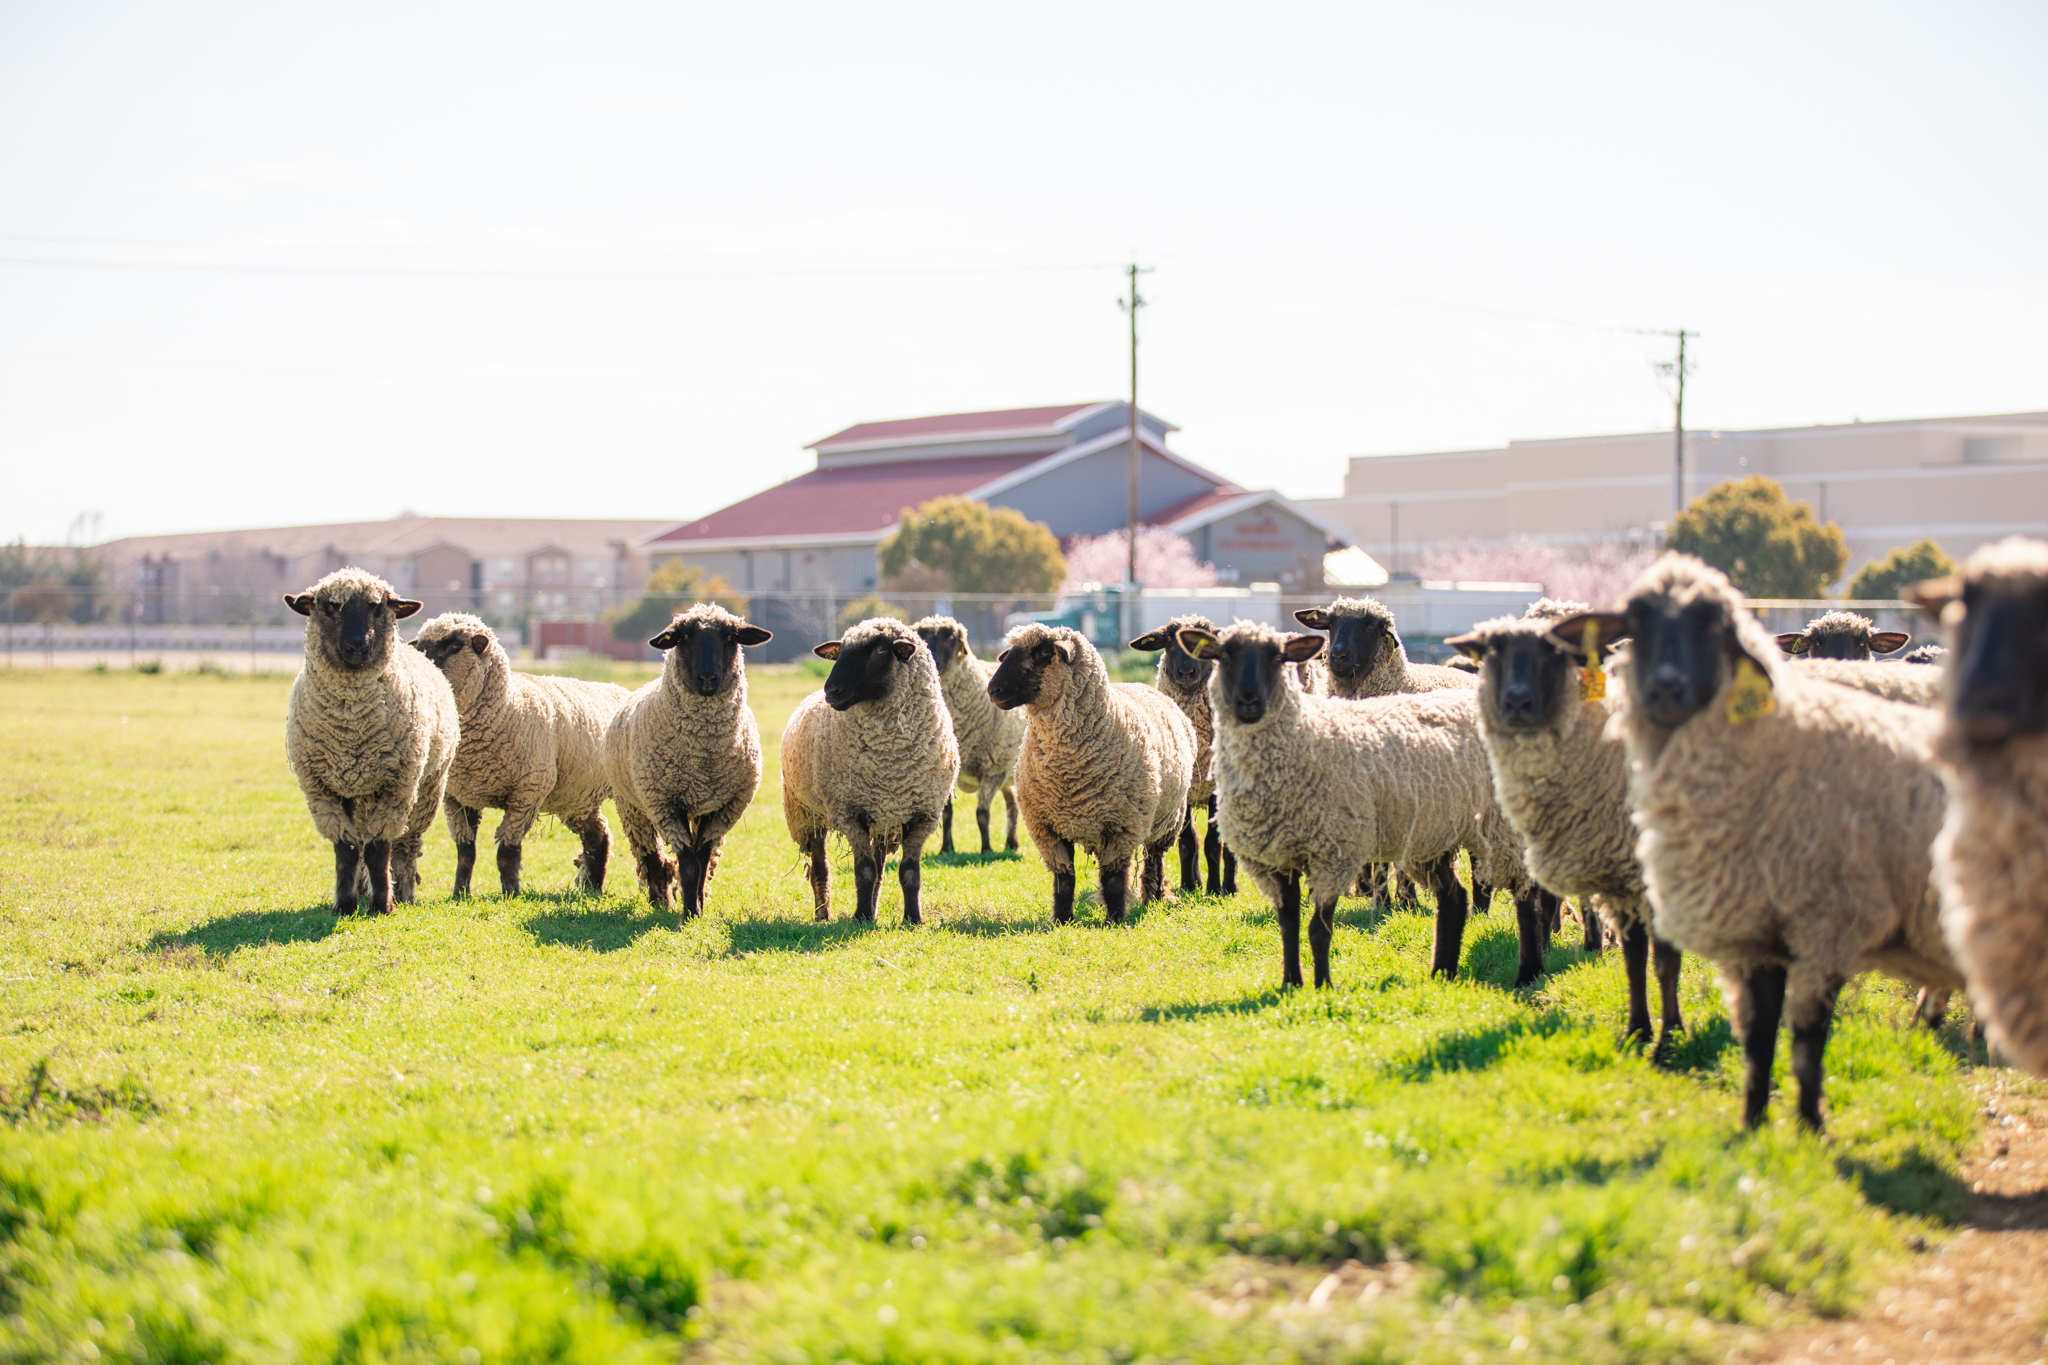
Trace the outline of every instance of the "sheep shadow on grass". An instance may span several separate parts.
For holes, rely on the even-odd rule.
[[[527,917],[520,925],[538,944],[605,953],[625,949],[655,929],[679,930],[685,922],[678,913],[654,911],[650,908],[611,906],[578,893],[529,895],[524,899],[544,899],[554,903],[552,908]]]
[[[729,945],[716,956],[734,958],[759,953],[814,953],[845,947],[886,927],[882,921],[863,922],[844,914],[828,921],[785,919],[756,919],[734,920],[729,923]]]
[[[1918,1147],[1885,1164],[1849,1156],[1836,1159],[1837,1172],[1856,1185],[1867,1200],[1893,1212],[1930,1218],[1951,1227],[1965,1224],[2002,1230],[2021,1226],[2020,1217],[2029,1217],[2026,1227],[2048,1227],[2048,1207],[2028,1207],[2028,1199],[1978,1198],[1975,1202],[1967,1185]],[[1996,1221],[2010,1212],[2016,1220],[2010,1223]],[[1993,1204],[2007,1207],[1986,1208]]]
[[[145,946],[150,953],[196,947],[211,958],[226,958],[240,949],[278,943],[316,942],[334,933],[336,918],[328,902],[292,909],[268,911],[247,911],[221,917],[187,929],[156,933]]]
[[[922,855],[921,862],[928,867],[953,868],[973,868],[1023,862],[1025,857],[1020,850],[996,850],[984,856],[978,852],[962,851],[947,854],[927,852]]]
[[[1147,1023],[1162,1023],[1260,1014],[1278,1005],[1294,993],[1274,986],[1245,993],[1232,999],[1192,1001],[1169,1005],[1146,1006],[1137,1012],[1137,1019]]]

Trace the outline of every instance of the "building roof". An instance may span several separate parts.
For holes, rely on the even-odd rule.
[[[1169,526],[1199,518],[1200,514],[1236,502],[1249,491],[1236,485],[1227,483],[1156,510],[1144,519],[1147,525]]]
[[[458,547],[480,558],[519,557],[547,547],[593,556],[622,543],[628,545],[669,523],[653,520],[532,518],[450,518],[413,516],[374,522],[342,523],[131,537],[110,541],[96,548],[112,558],[171,555],[182,560],[214,553],[231,554],[267,552],[290,558],[317,553],[330,546],[350,556],[406,557],[442,545]]]
[[[970,437],[1048,435],[1057,433],[1069,420],[1104,404],[1086,403],[940,415],[856,424],[805,447],[822,451],[857,446],[926,443]]]
[[[1037,454],[895,462],[811,471],[699,519],[673,526],[641,542],[649,550],[708,541],[775,540],[802,536],[877,539],[897,526],[903,510],[938,497],[968,495],[1004,476],[1041,460]]]

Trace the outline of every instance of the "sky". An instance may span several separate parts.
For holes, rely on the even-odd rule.
[[[1815,4],[1037,4],[141,4],[0,0],[0,537],[30,541],[420,515],[692,518],[810,467],[806,444],[861,420],[1120,397],[1128,385],[1122,266],[1141,263],[1141,402],[1180,426],[1177,449],[1243,484],[1310,498],[1339,492],[1347,457],[1669,426],[1668,328],[1696,330],[1686,424],[1707,429],[2048,409],[2048,5]]]

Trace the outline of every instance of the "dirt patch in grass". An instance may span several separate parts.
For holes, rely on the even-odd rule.
[[[2048,1337],[2044,1337],[2044,1312],[2048,1312],[2048,1282],[2041,1273],[2048,1264],[2048,1099],[1999,1093],[1986,1087],[1984,1138],[1960,1174],[1973,1193],[1962,1218],[1963,1229],[1949,1244],[1927,1253],[1907,1276],[1878,1294],[1859,1317],[1783,1332],[1741,1360],[1751,1365],[1850,1362],[1943,1365],[2021,1365],[2048,1360]]]

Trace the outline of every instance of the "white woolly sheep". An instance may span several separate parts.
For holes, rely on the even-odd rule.
[[[1522,940],[1518,987],[1542,974],[1545,925],[1522,859],[1521,843],[1495,799],[1485,746],[1478,733],[1478,696],[1472,689],[1349,700],[1306,695],[1285,664],[1313,657],[1325,644],[1320,636],[1282,633],[1264,625],[1240,622],[1218,634],[1191,627],[1177,633],[1183,649],[1217,664],[1210,683],[1217,790],[1224,839],[1274,905],[1282,934],[1284,987],[1302,985],[1299,945],[1302,873],[1308,876],[1315,985],[1328,986],[1335,903],[1367,861],[1429,866],[1436,871],[1437,935],[1432,971],[1451,978],[1457,975],[1467,906],[1451,866],[1458,849],[1471,853],[1475,879],[1515,889]]]
[[[1799,631],[1776,635],[1776,642],[1787,655],[1797,658],[1837,660],[1870,660],[1874,655],[1895,653],[1911,642],[1907,632],[1877,631],[1873,620],[1856,613],[1834,609],[1814,619]]]
[[[1204,810],[1208,828],[1201,849],[1208,861],[1206,892],[1211,896],[1237,893],[1236,858],[1222,842],[1214,793],[1213,764],[1213,720],[1206,687],[1214,664],[1193,657],[1180,647],[1175,632],[1189,625],[1214,632],[1214,623],[1201,615],[1187,614],[1171,618],[1164,626],[1130,641],[1130,649],[1161,654],[1153,685],[1187,716],[1195,734],[1194,766],[1186,816],[1178,837],[1181,892],[1191,893],[1202,887],[1194,815],[1197,809]]]
[[[665,652],[662,675],[634,692],[608,723],[603,740],[604,763],[622,823],[651,905],[668,910],[671,880],[680,882],[684,918],[701,913],[722,839],[739,820],[761,785],[762,757],[758,725],[748,703],[743,649],[767,643],[773,635],[715,604],[698,603],[679,613],[648,644]]]
[[[447,612],[424,625],[412,642],[448,678],[460,716],[461,736],[448,778],[442,807],[457,851],[453,896],[469,894],[482,810],[504,810],[495,835],[501,893],[520,895],[523,840],[540,813],[556,815],[583,843],[577,862],[577,886],[595,892],[602,891],[611,840],[601,807],[611,790],[603,753],[605,727],[631,694],[616,684],[517,673],[488,624],[472,615]]]
[[[1916,647],[1899,657],[1899,662],[1920,665],[1940,665],[1944,660],[1948,651],[1940,644],[1928,643]]]
[[[1949,795],[1947,814],[1934,848],[1944,932],[1967,978],[1973,1009],[1996,1046],[2029,1072],[2048,1076],[2048,544],[2013,536],[1975,551],[1956,574],[1919,585],[1909,593],[1922,607],[1940,615],[1948,632],[1948,690],[1936,748]]]
[[[875,920],[883,865],[890,852],[900,847],[899,876],[906,925],[922,923],[919,901],[922,847],[938,825],[958,779],[960,759],[931,652],[910,625],[889,618],[872,618],[852,627],[838,640],[818,644],[813,652],[834,662],[824,688],[801,702],[785,728],[781,748],[784,813],[791,837],[808,858],[816,919],[830,919],[830,886],[825,844],[828,831],[845,837],[854,853],[858,921]]]
[[[1590,614],[1555,624],[1553,636],[1568,647],[1592,625],[1602,639],[1628,635],[1619,720],[1630,764],[1630,798],[1657,935],[1716,962],[1746,1057],[1745,1122],[1755,1128],[1768,1110],[1776,1035],[1783,1015],[1789,1014],[1801,1122],[1821,1127],[1822,1060],[1838,994],[1850,977],[1872,967],[1939,991],[1963,984],[1942,934],[1932,880],[1932,845],[1945,800],[1932,753],[1937,714],[1822,681],[1786,660],[1723,575],[1692,557],[1667,553],[1636,580],[1620,613]]]
[[[1597,640],[1589,659],[1584,642],[1571,649],[1550,636],[1554,622],[1586,611],[1584,604],[1563,604],[1576,610],[1487,621],[1448,642],[1480,665],[1480,721],[1502,810],[1525,842],[1529,871],[1555,896],[1579,896],[1589,925],[1598,924],[1584,902],[1597,897],[1600,913],[1619,933],[1629,993],[1628,1034],[1648,1041],[1651,1030],[1645,966],[1654,948],[1663,1019],[1653,1056],[1665,1056],[1672,1034],[1684,1028],[1678,993],[1680,960],[1678,949],[1652,934],[1642,871],[1634,852],[1636,834],[1628,805],[1626,759],[1620,737],[1606,733],[1613,706]]]
[[[305,661],[291,694],[287,723],[287,757],[317,829],[335,847],[335,914],[356,913],[359,879],[367,884],[371,914],[388,914],[393,900],[410,903],[415,896],[422,839],[439,808],[460,732],[456,702],[445,678],[418,652],[397,641],[396,622],[419,611],[421,602],[400,598],[391,585],[359,568],[343,568],[327,575],[304,594],[283,596],[287,607],[306,618]]]
[[[959,788],[976,794],[976,820],[983,858],[992,852],[990,820],[993,801],[999,791],[1006,806],[1005,851],[1016,851],[1019,809],[1013,781],[1025,727],[1025,716],[997,708],[988,696],[987,685],[995,666],[973,656],[965,627],[951,616],[928,616],[912,625],[932,654],[960,756]],[[940,853],[954,853],[951,799],[942,808]]]
[[[996,706],[1027,711],[1028,720],[1016,784],[1025,825],[1053,878],[1053,917],[1060,924],[1072,920],[1076,878],[1073,848],[1079,843],[1097,858],[1104,915],[1112,924],[1125,921],[1131,857],[1143,849],[1140,903],[1164,897],[1163,854],[1182,829],[1194,773],[1196,738],[1191,722],[1166,696],[1150,686],[1134,683],[1112,684],[1098,652],[1078,631],[1034,623],[1014,630],[987,689]]]
[[[1942,671],[1896,661],[1845,661],[1801,658],[1792,661],[1803,675],[1819,678],[1890,700],[1932,708],[1941,703]]]

